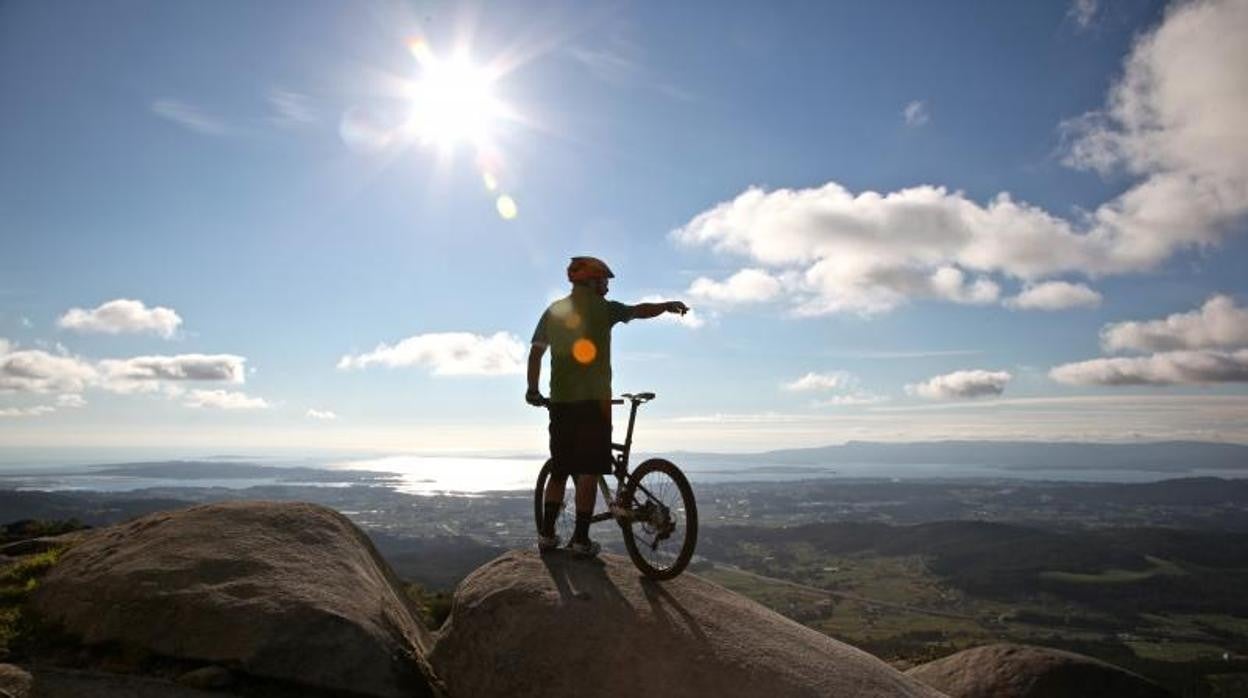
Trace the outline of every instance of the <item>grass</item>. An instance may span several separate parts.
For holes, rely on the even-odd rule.
[[[429,630],[436,630],[440,628],[450,614],[453,600],[452,593],[428,590],[416,583],[408,583],[404,589],[410,600],[414,602],[421,621]]]
[[[6,653],[10,652],[22,642],[23,636],[29,632],[30,625],[23,617],[23,606],[27,598],[38,588],[39,578],[58,562],[65,549],[58,547],[36,554],[28,556],[0,570],[0,649]]]
[[[1095,574],[1077,573],[1058,571],[1046,571],[1040,573],[1041,578],[1053,581],[1081,584],[1122,584],[1142,581],[1160,575],[1182,576],[1188,573],[1174,563],[1158,558],[1150,556],[1145,556],[1152,566],[1144,570],[1133,570],[1111,569]]]
[[[1139,657],[1143,659],[1171,662],[1191,662],[1217,660],[1222,657],[1224,649],[1213,645],[1194,642],[1162,642],[1128,641],[1124,643]]]

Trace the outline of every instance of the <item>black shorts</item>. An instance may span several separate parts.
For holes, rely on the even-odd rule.
[[[556,475],[609,474],[614,470],[611,449],[611,405],[609,401],[591,400],[568,402],[553,402],[549,404],[550,424],[549,428],[552,469]]]

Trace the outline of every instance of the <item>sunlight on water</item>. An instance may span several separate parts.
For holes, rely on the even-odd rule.
[[[395,490],[412,494],[429,494],[449,492],[472,493],[496,490],[525,490],[533,487],[544,459],[440,457],[434,456],[390,456],[378,458],[331,463],[330,468],[392,472],[401,476],[401,481],[394,483]]]

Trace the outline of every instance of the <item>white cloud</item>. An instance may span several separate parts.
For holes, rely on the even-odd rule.
[[[1126,62],[1124,76],[1111,91],[1107,108],[1064,125],[1071,140],[1067,164],[1106,171],[1121,167],[1140,179],[1124,193],[1072,222],[1002,193],[982,205],[942,186],[918,186],[884,194],[869,191],[853,194],[834,181],[817,188],[764,190],[754,187],[701,213],[671,234],[678,242],[744,258],[748,265],[780,278],[796,272],[795,309],[802,314],[887,311],[915,297],[945,298],[957,302],[981,302],[993,295],[992,274],[1034,283],[1062,274],[1106,275],[1149,271],[1180,251],[1219,243],[1248,211],[1248,143],[1240,123],[1248,108],[1248,94],[1239,66],[1248,65],[1248,3],[1238,2],[1181,3],[1154,32],[1137,42]],[[953,272],[981,275],[951,293]]]
[[[376,365],[391,367],[424,366],[435,375],[501,375],[522,373],[524,369],[523,360],[527,350],[527,346],[511,333],[500,332],[487,336],[464,332],[417,334],[393,345],[379,344],[373,351],[358,355],[344,355],[337,364],[339,369],[361,369]]]
[[[50,406],[42,405],[22,408],[0,408],[0,418],[18,418],[39,416],[55,412],[55,408]]]
[[[225,124],[219,119],[206,113],[199,108],[179,100],[165,98],[156,100],[151,105],[151,109],[156,115],[166,119],[194,132],[206,135],[223,135],[226,131]]]
[[[1248,65],[1248,43],[1241,40],[1248,31],[1248,4],[1238,0],[1175,3],[1158,29],[1138,40],[1125,63],[1123,78],[1112,88],[1104,109],[1066,124],[1074,140],[1066,161],[1071,165],[1105,172],[1121,168],[1144,179],[1118,198],[1100,207],[1093,215],[1096,227],[1115,240],[1115,252],[1123,262],[1151,265],[1182,246],[1218,244],[1232,223],[1248,211],[1248,140],[1243,136],[1242,115],[1248,112],[1248,95],[1241,66]]]
[[[1009,372],[1001,371],[970,370],[962,370],[936,376],[924,382],[905,386],[908,393],[931,399],[966,399],[1001,395],[1012,376]]]
[[[930,116],[925,102],[921,100],[914,100],[905,105],[902,111],[903,118],[907,126],[916,127],[927,124],[930,120]]]
[[[1077,307],[1097,307],[1102,301],[1101,294],[1082,283],[1071,283],[1063,281],[1051,281],[1027,286],[1016,296],[1005,300],[1006,307],[1023,310],[1037,310],[1052,311]]]
[[[844,389],[853,385],[853,378],[849,373],[842,371],[833,371],[835,372],[823,373],[809,372],[797,379],[782,386],[787,390],[801,392],[812,391],[820,391]]]
[[[768,301],[774,299],[782,292],[783,286],[781,280],[760,269],[752,269],[747,268],[739,271],[721,283],[705,277],[700,277],[694,280],[687,292],[691,296],[707,302],[723,304],[737,304]]]
[[[310,407],[307,411],[305,416],[309,418],[325,421],[332,421],[337,419],[337,415],[333,411],[325,410],[318,410]]]
[[[1141,351],[1162,351],[1186,349],[1204,349],[1248,347],[1248,309],[1236,306],[1234,299],[1225,295],[1216,295],[1209,298],[1200,309],[1185,313],[1177,313],[1160,320],[1119,322],[1107,325],[1101,330],[1101,342],[1106,351],[1136,350]]]
[[[105,387],[121,392],[139,391],[156,389],[161,381],[220,381],[232,383],[243,383],[245,379],[245,357],[225,354],[214,355],[194,354],[171,355],[159,355],[103,360],[98,363],[104,379]]]
[[[67,408],[82,408],[86,406],[87,402],[80,394],[70,393],[66,393],[58,396],[56,402],[58,407]]]
[[[1068,11],[1067,16],[1072,19],[1080,30],[1084,30],[1090,27],[1094,20],[1099,9],[1099,0],[1073,0]]]
[[[1124,357],[1102,358],[1062,365],[1051,369],[1049,376],[1058,382],[1074,385],[1126,386],[1131,385],[1198,385],[1218,383],[1248,382],[1248,348],[1232,352],[1183,350],[1158,353],[1145,357]]]
[[[274,113],[270,118],[273,123],[285,127],[294,127],[312,124],[318,122],[318,116],[309,97],[299,93],[281,89],[272,89],[266,97]]]
[[[816,400],[811,403],[812,407],[828,407],[874,405],[888,401],[889,397],[862,392],[855,392],[847,394],[831,396],[831,397]]]
[[[826,373],[809,372],[797,379],[781,386],[786,390],[796,392],[812,392],[826,394],[810,403],[812,407],[847,406],[875,404],[886,401],[887,397],[873,394],[863,390],[857,377],[847,371],[834,371]],[[836,393],[830,396],[825,393]]]
[[[83,390],[97,378],[97,371],[89,363],[76,357],[55,355],[41,350],[18,350],[0,353],[0,392],[51,393],[75,393]]]
[[[241,392],[221,390],[220,389],[210,390],[197,389],[190,391],[184,405],[194,408],[211,408],[227,410],[254,409],[266,409],[270,407],[269,403],[262,398],[249,396]]]
[[[173,337],[182,322],[181,318],[174,310],[164,307],[147,308],[142,301],[126,299],[117,299],[102,304],[94,309],[71,308],[57,322],[59,327],[80,332],[96,332],[109,334],[132,333],[152,333],[167,339]]]
[[[12,346],[11,342],[4,338],[0,338],[0,356],[7,354]]]
[[[33,322],[30,318],[25,316],[20,316],[20,323],[23,327],[28,329],[33,327]]]

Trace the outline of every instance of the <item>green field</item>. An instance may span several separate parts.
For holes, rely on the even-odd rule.
[[[1239,568],[1209,568],[1170,555],[1106,556],[1106,564],[1096,567],[1097,554],[1072,549],[1071,561],[1063,564],[1060,547],[1031,562],[1026,548],[1013,557],[984,539],[965,546],[924,539],[924,544],[947,555],[881,554],[874,549],[846,552],[844,543],[820,541],[815,530],[789,536],[790,542],[776,544],[773,533],[742,529],[715,536],[712,551],[721,562],[700,564],[696,573],[823,633],[863,649],[903,669],[977,645],[1006,641],[1062,648],[1094,656],[1153,678],[1183,696],[1235,696],[1248,672],[1248,616],[1214,611],[1246,571]]]

